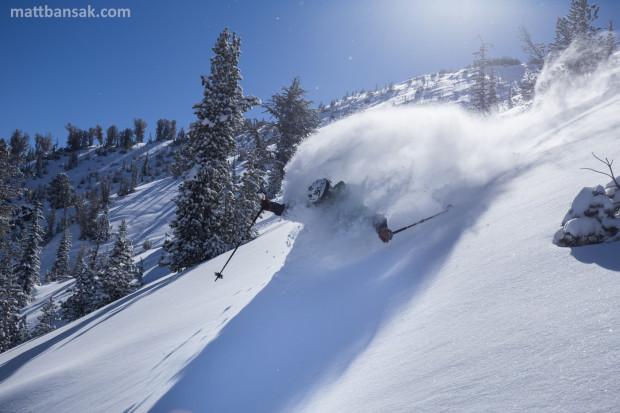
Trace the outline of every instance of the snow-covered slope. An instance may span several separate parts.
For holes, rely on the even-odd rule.
[[[569,249],[555,246],[551,239],[580,187],[600,184],[600,176],[578,168],[590,165],[592,151],[614,158],[620,125],[620,66],[615,66],[580,86],[549,91],[531,110],[490,119],[473,118],[453,106],[378,108],[331,124],[305,142],[288,168],[284,199],[291,206],[290,222],[268,217],[259,223],[260,238],[241,247],[218,282],[213,281],[228,253],[179,274],[167,274],[165,269],[153,267],[142,290],[54,332],[0,355],[0,411],[16,411],[192,411],[196,412],[301,411],[315,412],[506,411],[614,411],[620,409],[620,315],[616,310],[620,289],[620,244],[615,243]],[[327,217],[295,203],[309,182],[321,176],[346,180],[362,197],[368,209],[386,213],[392,228],[407,225],[453,202],[455,208],[433,220],[396,235],[388,245],[381,244],[372,229],[338,211]],[[173,181],[161,180],[140,188],[135,195],[115,201],[112,217],[139,220],[152,193],[163,199],[173,194]],[[167,214],[165,204],[155,201],[152,209]],[[148,233],[148,227],[133,234]]]
[[[397,84],[392,84],[382,89],[353,93],[322,107],[320,112],[325,124],[370,108],[387,108],[397,106],[438,104],[452,103],[468,108],[473,82],[473,68],[456,71],[443,71],[439,73],[418,76]],[[507,101],[511,93],[516,93],[527,69],[525,64],[514,65],[492,66],[487,67],[487,74],[495,77],[497,84],[497,91],[502,110],[506,109],[509,105]]]

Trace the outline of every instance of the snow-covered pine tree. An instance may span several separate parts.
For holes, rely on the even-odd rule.
[[[489,46],[480,37],[481,44],[478,51],[474,53],[475,59],[473,65],[471,107],[476,111],[482,113],[489,113],[490,107],[488,100],[488,80],[486,74],[486,69],[488,65],[487,53]]]
[[[151,175],[151,170],[149,157],[149,153],[147,151],[145,158],[144,163],[143,163],[141,172],[142,176],[142,180],[144,180],[144,178]]]
[[[499,106],[500,99],[497,92],[498,78],[496,77],[494,68],[491,69],[489,76],[487,96],[487,101],[490,111],[497,109],[498,104]]]
[[[56,304],[53,299],[53,296],[50,296],[50,299],[46,301],[46,302],[42,309],[42,314],[37,318],[38,322],[35,327],[32,333],[32,337],[38,337],[48,333],[56,329],[56,322],[60,321],[57,311],[58,308]]]
[[[247,127],[247,132],[254,145],[251,156],[255,159],[253,163],[256,169],[266,174],[267,170],[268,170],[267,165],[271,164],[273,161],[272,153],[268,149],[268,143],[265,139],[265,137],[269,132],[266,122],[262,121],[251,121]]]
[[[260,208],[260,194],[262,190],[266,185],[265,178],[265,171],[260,168],[257,151],[253,150],[249,153],[248,158],[245,163],[245,170],[241,178],[239,189],[239,195],[237,198],[237,208],[247,225],[243,227],[238,228],[236,239],[238,243],[243,237],[247,241],[253,239],[257,234],[256,229],[252,228],[250,234],[247,234],[247,229],[250,225],[252,220],[256,215]]]
[[[238,179],[235,172],[235,163],[233,159],[231,178],[224,191],[223,202],[223,211],[220,223],[222,228],[227,228],[228,230],[222,231],[219,235],[223,244],[233,247],[238,242],[242,229],[240,224],[245,221],[238,203],[239,199],[236,195],[238,193],[240,197],[239,190]],[[239,223],[239,225],[234,224]]]
[[[42,218],[41,211],[41,204],[37,201],[35,204],[35,208],[31,216],[31,221],[27,231],[24,234],[21,255],[15,270],[17,281],[25,295],[25,300],[19,304],[25,305],[32,297],[35,285],[39,283],[41,244],[44,232],[39,222]]]
[[[135,277],[135,268],[133,262],[134,248],[133,243],[127,236],[127,223],[123,220],[116,235],[116,240],[108,257],[107,263],[101,280],[101,284],[106,303],[115,301],[127,295],[133,291],[134,287],[133,280]]]
[[[139,287],[143,285],[144,285],[143,279],[144,273],[144,263],[143,258],[139,258],[141,259],[135,267],[134,276],[137,282],[137,286]]]
[[[11,200],[19,196],[22,192],[20,183],[23,178],[23,175],[19,168],[19,165],[13,162],[10,148],[4,139],[0,139],[0,199],[7,201]],[[14,207],[8,202],[0,202],[0,240],[4,239],[5,235],[9,230],[10,226],[10,221]]]
[[[99,245],[107,241],[110,237],[112,232],[109,220],[109,207],[105,205],[104,211],[97,221],[97,225],[95,237],[95,242]]]
[[[63,319],[70,321],[77,319],[89,313],[99,307],[98,297],[99,291],[98,281],[94,271],[86,264],[86,257],[88,253],[87,243],[83,243],[77,255],[73,273],[75,278],[75,283],[68,291],[72,293],[70,297],[61,305]]]
[[[80,261],[80,260],[84,260],[86,259],[86,255],[88,252],[87,244],[83,243],[78,251],[76,255],[75,260],[70,272],[70,276],[73,278],[77,277],[78,270],[78,265]]]
[[[18,325],[18,336],[16,345],[19,344],[23,343],[31,339],[32,337],[28,324],[27,319],[27,315],[23,315],[19,320]]]
[[[616,36],[613,27],[612,21],[610,21],[605,34],[601,36],[602,40],[602,58],[607,59],[614,53],[618,50],[618,46],[619,44],[616,40]]]
[[[54,236],[56,232],[55,233],[56,217],[56,210],[52,208],[49,213],[45,215],[46,227],[45,231],[44,242],[46,243],[51,240]]]
[[[284,167],[295,153],[300,142],[314,132],[321,122],[316,109],[309,108],[312,102],[304,98],[307,91],[301,88],[299,77],[295,77],[289,87],[283,87],[282,94],[274,94],[270,100],[264,105],[266,109],[276,120],[275,124],[279,132],[279,138],[277,142],[275,161],[272,167],[272,174],[270,178],[268,194],[274,197],[280,190],[284,174]]]
[[[593,70],[599,62],[609,57],[605,40],[605,36],[598,33],[602,28],[593,26],[594,21],[598,18],[599,7],[594,4],[589,4],[588,0],[572,0],[568,15],[558,18],[556,22],[556,33],[554,41],[549,46],[549,56],[551,60],[555,60],[562,56],[562,65],[573,73],[584,73]],[[571,47],[571,53],[566,55],[562,53]]]
[[[130,188],[129,192],[131,193],[135,192],[135,188],[137,187],[139,180],[139,169],[137,164],[133,167],[132,171],[132,175],[130,183]]]
[[[0,259],[0,352],[3,352],[21,343],[19,334],[20,324],[20,312],[22,307],[20,303],[25,301],[25,297],[22,288],[16,282],[13,271],[13,265],[10,252],[13,248],[9,245],[5,245],[3,249],[3,253]]]
[[[67,217],[67,209],[72,203],[75,190],[72,186],[69,176],[65,173],[59,173],[51,180],[47,192],[47,199],[53,209],[58,209],[63,208],[65,221]]]
[[[231,247],[226,240],[235,227],[244,224],[225,220],[225,195],[231,186],[231,177],[228,168],[228,158],[235,154],[236,146],[234,134],[243,124],[243,113],[256,104],[260,104],[260,100],[252,96],[243,96],[243,91],[239,83],[242,78],[238,66],[238,60],[241,53],[241,40],[233,32],[232,37],[227,28],[220,35],[213,49],[214,55],[211,59],[211,75],[201,77],[204,88],[204,99],[193,107],[197,119],[190,127],[186,161],[188,162],[177,195],[174,200],[177,206],[176,214],[170,225],[174,236],[164,243],[164,249],[168,254],[162,261],[174,271],[180,271],[226,251]]]
[[[52,281],[57,281],[70,276],[69,275],[71,270],[69,260],[69,254],[71,247],[71,243],[72,239],[69,226],[65,228],[61,242],[58,248],[56,257],[53,263],[51,271],[51,275]]]
[[[174,161],[171,167],[171,171],[174,178],[176,179],[183,175],[188,169],[188,165],[192,162],[190,160],[191,156],[189,150],[189,146],[184,143],[183,142],[174,153]]]
[[[112,185],[109,177],[106,177],[101,180],[99,187],[100,187],[101,197],[101,207],[105,207],[111,204],[111,199],[110,201],[111,193],[111,189]]]
[[[547,53],[547,46],[543,43],[535,43],[532,38],[530,33],[526,28],[524,24],[519,26],[519,39],[521,40],[522,44],[521,48],[524,53],[528,54],[528,70],[536,74],[540,73],[543,67]]]

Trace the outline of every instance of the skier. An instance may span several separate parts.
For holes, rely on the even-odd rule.
[[[344,182],[340,181],[336,185],[332,186],[330,180],[323,178],[315,181],[308,189],[308,206],[327,206],[342,202],[349,195]],[[387,220],[383,215],[377,214],[371,217],[370,221],[377,233],[380,239],[385,243],[389,242],[393,236],[393,232],[387,227]],[[266,198],[261,201],[261,209],[268,211],[280,216],[285,212],[286,205],[274,202]]]

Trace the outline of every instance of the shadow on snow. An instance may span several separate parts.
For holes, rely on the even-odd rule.
[[[377,245],[376,235],[372,235],[373,246],[366,251],[355,250],[341,263],[334,262],[321,266],[321,256],[310,248],[316,242],[306,229],[301,231],[284,265],[267,286],[234,318],[223,328],[219,336],[210,343],[178,373],[175,384],[153,407],[152,412],[166,412],[174,410],[233,412],[242,411],[289,411],[324,383],[337,379],[371,343],[378,330],[388,322],[427,285],[449,255],[463,232],[473,224],[489,202],[499,192],[497,183],[491,183],[482,191],[473,191],[448,213],[428,223],[397,235],[388,246]],[[328,245],[318,246],[319,252],[326,252],[335,245],[330,239]],[[341,245],[344,250],[350,249],[348,245]]]

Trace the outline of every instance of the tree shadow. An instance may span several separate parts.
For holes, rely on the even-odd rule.
[[[60,332],[54,333],[50,333],[51,338],[47,335],[34,339],[39,341],[39,343],[12,358],[0,366],[0,383],[5,381],[21,368],[40,355],[52,347],[67,340],[62,346],[68,342],[72,341],[97,325],[111,318],[124,309],[129,307],[158,290],[172,283],[180,278],[185,273],[179,273],[164,279],[144,286],[139,290],[73,322],[62,328]],[[27,346],[32,343],[28,342],[10,350],[8,352],[19,351],[20,346]]]
[[[596,264],[603,268],[614,271],[620,272],[620,242],[612,242],[610,243],[606,243],[591,245],[576,247],[571,248],[571,255],[580,262],[587,264]]]

